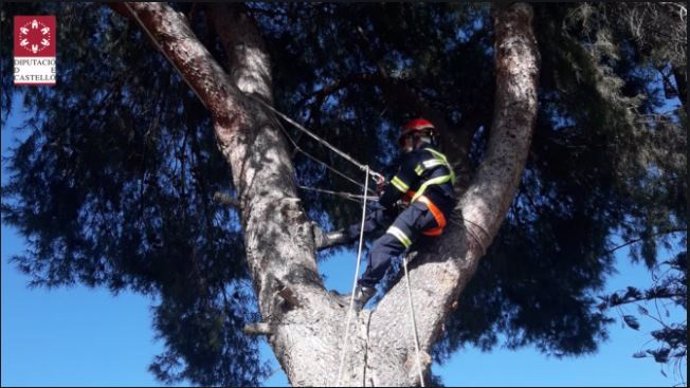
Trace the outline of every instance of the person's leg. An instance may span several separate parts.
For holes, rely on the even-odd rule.
[[[385,234],[375,241],[369,255],[369,258],[366,270],[359,282],[361,285],[372,287],[376,285],[385,274],[390,267],[392,259],[402,254],[413,242],[417,237],[420,231],[416,230],[419,219],[423,212],[418,206],[410,206],[401,213],[387,230]]]
[[[348,244],[358,241],[362,224],[360,221],[345,228],[324,234],[323,232],[316,236],[317,245],[321,247],[328,247],[337,245]],[[382,207],[378,207],[367,213],[363,227],[364,236],[368,238],[382,231],[385,227],[393,222],[394,218],[391,213]]]
[[[400,214],[393,223],[387,230],[385,234],[375,241],[370,252],[366,270],[358,282],[358,286],[355,295],[356,309],[359,311],[376,292],[375,286],[384,276],[387,271],[391,266],[392,259],[401,255],[412,243],[410,237],[415,235],[412,228],[419,215],[419,209],[411,206]]]
[[[366,270],[358,282],[361,286],[374,287],[386,273],[391,264],[391,260],[401,254],[406,248],[399,239],[387,232],[374,242],[369,254]]]
[[[365,219],[363,230],[366,237],[370,237],[376,233],[380,233],[385,228],[393,222],[395,217],[388,211],[382,207],[378,207],[368,213]],[[352,241],[355,241],[359,238],[361,223],[355,223],[348,227],[347,234]]]
[[[366,270],[358,282],[359,287],[356,292],[357,309],[361,309],[375,293],[375,287],[391,266],[392,259],[401,255],[419,238],[421,231],[435,225],[433,216],[424,205],[415,203],[404,210],[387,230],[385,234],[375,241],[370,252]]]
[[[428,209],[425,204],[415,202],[401,213],[387,230],[385,234],[375,241],[370,253],[367,268],[359,283],[366,286],[372,287],[384,276],[388,268],[390,268],[392,259],[399,256],[412,245],[420,245],[433,239],[420,233],[437,225],[433,215]]]

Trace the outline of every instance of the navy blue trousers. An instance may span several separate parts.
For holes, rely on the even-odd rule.
[[[375,234],[379,233],[393,222],[396,216],[396,210],[388,210],[377,203],[369,204],[368,206],[367,214],[364,223],[363,231],[365,236],[370,237]],[[361,224],[357,223],[350,226],[347,230],[348,237],[353,241],[357,241],[359,237]]]
[[[422,231],[439,226],[437,222],[425,204],[418,202],[413,202],[409,207],[399,214],[393,223],[384,234],[374,242],[369,254],[366,270],[358,282],[361,286],[373,287],[383,278],[387,270],[391,267],[392,259],[400,255],[422,237],[426,240],[432,237],[422,235]]]

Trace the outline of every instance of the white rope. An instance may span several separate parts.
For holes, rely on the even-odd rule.
[[[332,172],[353,183],[358,186],[363,188],[364,186],[359,183],[342,172],[338,170],[308,153],[298,146],[295,146],[296,149],[304,155],[313,161],[321,165]],[[368,191],[373,194],[374,193],[373,189]]]
[[[363,201],[362,218],[360,231],[358,252],[357,257],[356,268],[354,276],[353,285],[347,317],[345,337],[342,349],[337,381],[335,386],[340,386],[344,364],[349,337],[349,330],[350,322],[354,305],[354,300],[357,284],[357,280],[359,276],[362,249],[363,245],[363,238],[364,226],[366,215],[366,201]],[[369,167],[365,165],[365,173],[366,175],[364,193],[366,194],[368,187],[369,171]]]
[[[361,184],[348,176],[344,173],[338,170],[319,159],[302,149],[283,127],[281,123],[276,120],[276,124],[281,130],[296,150],[315,162],[323,166],[327,169],[333,172],[354,184],[364,189],[364,185]],[[369,189],[368,192],[375,194],[375,192]]]
[[[420,356],[419,343],[415,315],[412,299],[411,289],[407,267],[407,259],[405,256],[403,259],[403,264],[407,286],[409,304],[412,324],[413,326],[414,340],[418,370],[420,381],[421,386],[425,387],[424,379],[423,377]]]
[[[366,198],[367,201],[378,201],[379,197],[377,196],[353,194],[353,193],[339,191],[335,191],[317,188],[301,185],[297,188],[304,190],[333,195],[358,202],[362,201]]]
[[[264,101],[249,94],[247,94],[248,97],[261,104],[285,120],[317,141],[329,148],[334,152],[358,167],[362,170],[370,170],[368,165],[363,165],[345,153],[310,131],[286,115],[282,113],[269,104]],[[369,173],[374,177],[380,179],[386,179],[379,173],[372,170]]]
[[[370,169],[368,165],[363,165],[358,162],[323,139],[314,134],[267,103],[249,94],[245,95],[258,102],[291,124],[322,144],[329,148],[337,154],[355,165],[365,171],[364,199],[368,191],[368,181],[370,173]],[[356,267],[349,309],[348,310],[344,345],[341,352],[341,358],[338,375],[337,385],[340,385],[345,358],[349,337],[349,329],[352,312],[354,305],[354,300],[360,266],[363,241],[363,234],[366,215],[366,200],[363,200],[362,221],[360,230],[359,243]],[[201,103],[207,108],[206,104],[198,92],[186,78],[176,64],[169,56],[145,25],[138,15],[127,2],[123,2],[125,6],[147,34],[151,40],[158,49],[178,72],[182,78],[197,96]],[[424,388],[424,383],[422,374],[416,324],[415,320],[407,268],[406,259],[404,260],[405,274],[407,279],[408,293],[414,331],[415,344],[421,384]],[[378,179],[385,179],[382,175],[372,170],[371,175]],[[295,142],[290,139],[299,151],[310,156],[299,147]]]
[[[139,17],[136,11],[126,2],[123,3],[129,12],[139,24],[157,48],[177,71],[183,80],[196,95],[200,102],[208,109],[206,103],[199,93],[187,79],[174,61],[170,57],[143,22]],[[296,122],[274,108],[262,100],[249,94],[244,94],[248,97],[260,103],[299,129],[326,146],[342,157],[354,164],[362,170],[366,167],[359,163],[351,157],[314,134]],[[359,185],[359,183],[355,181],[323,162],[309,154],[302,149],[288,136],[290,140],[297,149],[311,159],[323,165],[334,172]],[[372,175],[381,180],[385,179],[382,175],[372,170]]]

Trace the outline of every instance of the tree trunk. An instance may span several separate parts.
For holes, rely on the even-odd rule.
[[[422,252],[411,264],[410,276],[420,344],[423,351],[428,353],[442,332],[442,326],[459,295],[473,275],[480,259],[498,231],[516,192],[527,156],[537,110],[537,84],[539,65],[538,49],[532,28],[532,9],[528,4],[518,3],[506,8],[499,8],[494,11],[496,84],[494,117],[486,156],[457,206],[452,221],[438,243],[428,251]],[[414,371],[415,357],[404,282],[400,282],[386,294],[372,314],[369,331],[368,375],[375,375],[374,385],[408,385],[417,383]]]
[[[195,36],[184,17],[163,3],[129,3],[130,9],[212,113],[218,144],[231,169],[239,203],[248,264],[264,323],[258,330],[265,334],[292,385],[327,386],[336,385],[347,313],[325,289],[317,270],[313,231],[295,190],[292,162],[275,118],[246,95],[272,102],[272,90],[269,58],[255,24],[242,12],[239,5],[213,5],[212,18],[229,57],[228,75]],[[494,121],[486,157],[456,209],[456,219],[433,250],[421,253],[411,266],[412,291],[422,351],[426,354],[437,339],[451,306],[471,277],[479,260],[497,232],[512,200],[526,159],[536,112],[537,49],[531,26],[532,11],[529,5],[516,4],[495,12],[497,89]],[[342,385],[408,386],[419,384],[404,281],[397,283],[372,312],[364,311],[353,319]],[[426,355],[424,366],[426,371],[430,359]]]

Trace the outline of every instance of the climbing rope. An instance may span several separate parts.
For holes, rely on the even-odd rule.
[[[282,125],[278,122],[277,124],[286,137],[291,143],[296,150],[315,162],[323,166],[327,169],[331,171],[354,184],[362,188],[365,188],[362,184],[336,169],[302,149],[297,143],[289,134]],[[368,192],[375,194],[373,190],[369,189]]]
[[[370,169],[368,165],[363,165],[345,153],[310,131],[289,117],[279,111],[269,104],[262,100],[247,93],[248,97],[259,103],[298,129],[305,133],[343,158],[356,166],[362,170],[368,170],[373,177],[381,180],[385,179],[384,176],[377,172]]]
[[[425,387],[424,379],[423,376],[420,356],[419,343],[416,322],[414,308],[412,298],[411,289],[408,272],[407,265],[407,258],[403,256],[403,264],[406,281],[407,285],[408,297],[411,319],[413,328],[414,340],[418,370],[420,381],[421,386]]]
[[[357,258],[352,290],[349,307],[347,315],[346,328],[345,336],[343,346],[341,352],[341,356],[336,386],[340,386],[343,369],[349,337],[349,329],[352,312],[354,305],[354,300],[360,268],[361,256],[363,244],[363,238],[364,226],[366,215],[366,202],[365,200],[362,209],[362,218],[359,238],[359,242]],[[368,188],[369,170],[368,166],[365,166],[365,176],[366,174],[364,193],[366,193]]]
[[[244,95],[261,104],[291,124],[330,149],[362,170],[364,170],[365,166],[319,137],[290,118],[262,100],[249,94]],[[183,74],[181,70],[162,47],[153,34],[146,26],[140,18],[136,11],[127,2],[123,2],[128,11],[134,18],[149,37],[152,42],[156,47],[179,73]],[[325,163],[312,156],[299,147],[296,143],[287,133],[281,125],[279,126],[290,140],[296,149],[311,159],[329,169],[335,173],[361,187],[361,184]],[[208,109],[208,107],[198,91],[184,76],[181,77],[194,93],[202,104]],[[371,175],[380,181],[385,179],[381,174],[371,170]]]
[[[366,198],[367,201],[378,201],[379,197],[375,196],[367,195],[367,196],[345,192],[327,190],[300,185],[298,188],[304,190],[312,191],[320,193],[328,194],[341,197],[350,200],[357,202],[363,201]]]
[[[300,188],[340,195],[350,199],[357,197],[362,199],[363,205],[357,259],[352,291],[347,317],[345,338],[341,353],[341,357],[338,375],[337,385],[340,385],[349,338],[349,329],[360,267],[363,242],[363,237],[367,200],[374,200],[375,197],[366,195],[369,191],[368,184],[370,174],[378,181],[386,180],[381,174],[371,170],[368,165],[363,165],[348,155],[302,126],[264,101],[249,94],[244,94],[248,97],[259,103],[300,130],[365,172],[365,179],[363,195],[359,196],[350,193],[334,192],[325,190],[309,188],[302,186]],[[415,345],[420,382],[423,388],[424,384],[422,372],[416,323],[408,274],[406,257],[404,260],[405,275],[407,280],[408,296],[414,332]],[[162,47],[129,4],[125,1],[124,5],[146,33],[157,48],[181,75],[182,72]],[[305,152],[287,133],[283,127],[279,125],[295,148],[313,160],[361,187],[362,185],[330,166]],[[201,96],[191,83],[183,76],[182,78],[197,96],[201,103],[208,108]]]

